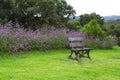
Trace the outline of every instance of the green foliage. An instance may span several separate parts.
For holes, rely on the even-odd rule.
[[[118,20],[106,20],[104,23],[105,26],[110,26],[115,25],[113,26],[118,25],[120,24],[120,19],[116,19]]]
[[[81,23],[77,20],[75,21],[70,23],[70,21],[67,26],[68,26],[69,29],[79,30],[83,27],[79,24]]]
[[[12,4],[11,0],[0,0],[0,17],[1,19],[5,19],[9,18],[10,14],[11,15],[13,7],[13,2]]]
[[[120,24],[115,24],[117,25],[113,24],[115,25],[106,25],[102,28],[106,31],[107,35],[109,35],[116,36],[118,39],[118,45],[120,45],[120,39],[119,41],[120,33]]]
[[[105,32],[102,30],[100,26],[94,18],[93,20],[92,20],[87,24],[83,27],[82,31],[87,33],[89,36],[93,36],[94,38],[99,37],[104,37],[105,36]]]
[[[120,19],[116,19],[118,20],[109,20],[105,21],[105,23],[103,27],[104,30],[106,31],[107,35],[111,35],[115,36],[120,37]]]
[[[120,46],[120,37],[118,37],[118,46]]]
[[[107,36],[109,37],[105,37],[101,39],[97,38],[98,39],[88,39],[86,43],[86,47],[91,47],[97,49],[111,49],[115,46],[117,45],[117,38],[112,36]]]
[[[95,19],[101,27],[104,23],[104,19],[99,15],[95,13],[90,13],[92,14],[88,14],[80,15],[80,19],[79,20],[81,25],[84,26],[84,25],[89,23],[92,19]]]
[[[0,16],[1,20],[7,19],[9,22],[9,20],[16,21],[16,20],[20,22],[26,27],[36,28],[36,26],[41,26],[41,27],[45,25],[57,26],[56,25],[59,27],[61,26],[65,26],[70,17],[74,16],[75,12],[75,11],[72,6],[68,5],[65,0],[8,0],[10,1],[6,0],[1,0],[0,7],[1,13],[0,11]]]

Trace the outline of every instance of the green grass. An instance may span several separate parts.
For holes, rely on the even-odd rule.
[[[120,80],[120,47],[116,47],[112,50],[95,50],[91,51],[91,56],[92,60],[90,60],[87,58],[81,58],[78,62],[74,60],[67,59],[67,58],[69,54],[69,50],[54,50],[46,52],[44,52],[34,51],[21,53],[18,57],[16,57],[13,55],[9,56],[5,55],[0,56],[0,80]],[[0,53],[3,54],[5,53]]]

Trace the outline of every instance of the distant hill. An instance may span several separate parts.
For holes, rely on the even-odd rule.
[[[73,21],[79,20],[80,17],[79,16],[75,16],[74,20],[72,17],[69,21],[70,23],[75,22]]]
[[[120,25],[120,19],[115,19],[117,20],[105,20],[104,26],[105,25],[109,26],[112,25]]]
[[[110,16],[101,16],[105,19],[103,20],[115,20],[120,19],[120,16],[118,15],[114,15]]]
[[[110,16],[102,16],[105,21],[111,20],[115,20],[120,19],[120,15],[112,15]],[[70,22],[74,22],[74,21],[79,19],[80,17],[79,16],[75,16],[75,19],[70,19]]]

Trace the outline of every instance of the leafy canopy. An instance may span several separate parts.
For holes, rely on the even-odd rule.
[[[105,32],[102,30],[100,26],[94,18],[93,20],[92,20],[87,24],[83,27],[82,31],[87,33],[89,36],[93,36],[94,38],[99,37],[104,37],[105,36]]]
[[[22,23],[25,27],[32,26],[32,28],[35,28],[36,24],[38,26],[49,25],[54,26],[58,25],[61,26],[65,26],[70,17],[73,17],[75,15],[75,11],[72,6],[68,5],[66,1],[64,0],[0,0],[0,19],[7,19],[9,22],[9,20],[16,21],[16,20]]]
[[[88,14],[80,15],[80,19],[79,20],[81,25],[83,26],[88,23],[92,20],[95,19],[101,27],[104,23],[104,19],[99,15],[95,13],[90,13],[92,14]]]

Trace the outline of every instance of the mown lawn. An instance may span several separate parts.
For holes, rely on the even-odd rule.
[[[83,58],[78,62],[74,60],[67,59],[67,58],[69,54],[69,50],[54,50],[46,52],[44,52],[34,51],[21,53],[18,57],[13,56],[15,55],[8,56],[4,55],[0,56],[0,80],[120,80],[120,47],[116,47],[112,50],[95,50],[91,51],[91,54],[92,60],[86,59],[88,58]],[[2,52],[1,54],[3,54]]]

